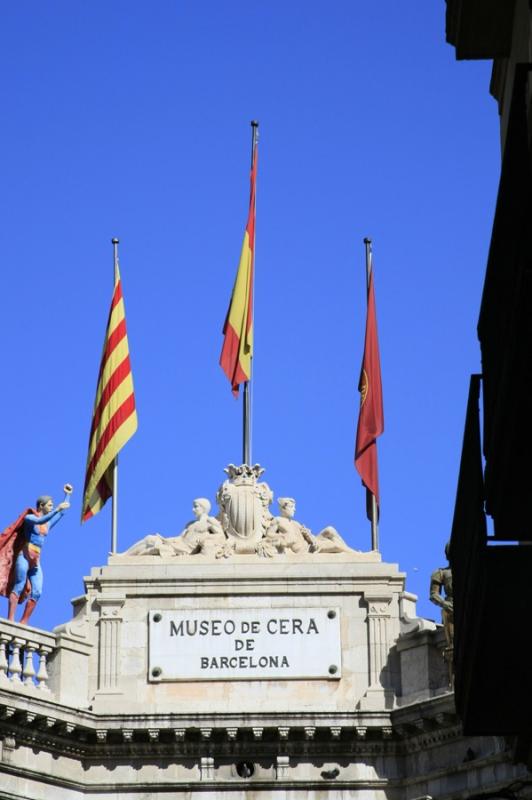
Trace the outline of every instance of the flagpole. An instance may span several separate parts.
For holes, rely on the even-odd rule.
[[[244,383],[243,394],[243,464],[251,465],[251,392],[252,364],[253,358],[251,355],[250,364],[250,373],[249,380]],[[255,149],[258,139],[258,121],[252,119],[251,123],[252,133],[251,158],[251,168],[253,168]],[[252,279],[254,285],[254,248],[255,242],[251,243],[253,250],[253,275]],[[254,286],[252,286],[252,301],[254,305]],[[252,310],[252,318],[254,321],[254,307]]]
[[[118,452],[113,460],[112,483],[112,519],[111,542],[111,554],[117,553],[117,527],[118,505]],[[118,250],[119,238],[112,238],[113,252],[113,261],[114,265],[113,274],[113,287],[115,284],[118,267]]]
[[[377,503],[375,495],[366,488],[366,501],[367,507],[371,512],[371,549],[375,551],[379,551],[378,518],[378,514]],[[367,297],[369,292],[370,279],[372,268],[372,240],[368,237],[364,238],[366,262],[366,275]]]

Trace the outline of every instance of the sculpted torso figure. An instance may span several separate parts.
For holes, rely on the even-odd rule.
[[[317,535],[313,535],[309,529],[294,519],[296,506],[294,498],[278,498],[280,515],[272,519],[263,539],[259,544],[257,551],[260,555],[271,557],[278,553],[290,552],[295,553],[339,553],[349,551],[348,547],[333,526],[327,526]]]
[[[278,498],[280,516],[274,517],[269,526],[261,543],[265,555],[270,555],[276,552],[282,552],[289,551],[294,553],[307,552],[314,547],[311,532],[304,526],[293,519],[296,507],[294,498]]]
[[[308,527],[295,520],[296,504],[294,498],[284,497],[278,498],[279,514],[274,518],[270,511],[273,494],[268,484],[258,480],[264,471],[258,464],[251,466],[230,464],[224,471],[229,475],[218,490],[216,497],[220,511],[216,517],[210,516],[211,504],[206,498],[197,498],[193,503],[194,520],[187,523],[179,536],[169,537],[153,534],[145,537],[119,556],[121,557],[154,556],[170,559],[177,556],[209,556],[217,559],[242,556],[264,558],[271,558],[285,554],[301,555],[304,560],[311,554],[353,553],[333,527],[328,526],[315,536]]]
[[[175,537],[163,537],[159,534],[151,534],[135,544],[123,554],[127,556],[150,555],[170,556],[191,555],[201,553],[218,557],[226,554],[227,540],[221,525],[217,519],[209,515],[212,506],[207,498],[196,498],[192,507],[195,519],[186,524],[181,534]]]
[[[197,498],[193,503],[192,509],[196,519],[188,523],[180,535],[166,540],[174,549],[176,555],[200,553],[217,555],[220,548],[225,547],[227,540],[221,525],[217,518],[208,515],[211,508],[210,501],[205,498]]]

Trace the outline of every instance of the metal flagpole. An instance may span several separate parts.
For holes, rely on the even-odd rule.
[[[243,396],[243,463],[251,466],[251,392],[252,364],[253,358],[251,355],[250,364],[250,373],[249,380],[244,383]],[[258,121],[252,119],[251,123],[252,133],[251,162],[251,168],[253,168],[255,150],[258,140]],[[255,255],[254,248],[255,244],[254,240],[251,244],[253,256],[253,268],[252,279],[254,284],[254,261]],[[254,326],[254,294],[252,285],[252,318]]]
[[[112,484],[112,520],[111,543],[111,554],[117,553],[117,530],[118,496],[118,452],[113,461]],[[119,238],[112,238],[113,250],[113,259],[114,263],[113,276],[113,287],[115,284],[118,267],[118,250]]]
[[[371,550],[379,551],[378,520],[378,513],[376,497],[366,487],[366,501],[367,507],[371,512]],[[366,274],[367,296],[369,292],[370,279],[372,268],[372,240],[368,237],[364,238],[366,261]]]

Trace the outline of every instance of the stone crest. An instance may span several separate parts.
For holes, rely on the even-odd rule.
[[[294,498],[284,497],[278,498],[279,515],[274,517],[270,510],[273,499],[273,493],[268,484],[260,479],[265,470],[259,464],[251,465],[243,464],[239,466],[230,463],[225,469],[227,477],[215,496],[220,510],[216,516],[210,516],[211,504],[207,498],[197,498],[193,503],[194,519],[187,523],[180,535],[167,537],[158,534],[149,534],[117,557],[157,556],[167,559],[200,555],[213,559],[219,559],[237,556],[253,556],[270,559],[280,556],[316,556],[322,554],[355,553],[363,555],[347,546],[333,526],[328,526],[315,536],[308,527],[295,520],[296,504]]]
[[[269,510],[269,506],[273,499],[273,494],[266,482],[257,482],[265,470],[257,464],[253,466],[244,465],[238,466],[230,464],[224,471],[228,474],[228,478],[219,489],[216,498],[220,511],[219,517],[225,533],[237,553],[254,553],[267,528],[272,516]]]

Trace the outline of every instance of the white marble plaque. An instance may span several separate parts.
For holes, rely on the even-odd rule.
[[[293,608],[284,608],[180,610],[170,611],[149,611],[149,681],[284,679],[305,679],[316,678],[339,679],[341,675],[340,614],[338,608]]]

